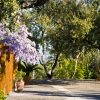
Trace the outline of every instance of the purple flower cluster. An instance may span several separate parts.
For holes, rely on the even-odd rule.
[[[4,26],[1,22],[0,24],[0,41],[4,43],[5,45],[9,46],[9,50],[10,52],[15,54],[15,59],[17,62],[21,59],[25,60],[26,61],[31,64],[36,64],[36,63],[39,59],[38,52],[35,47],[36,47],[35,42],[32,41],[27,38],[30,34],[31,37],[31,33],[28,32],[28,28],[24,25],[20,26],[18,30],[15,32],[10,32],[10,30],[8,28],[4,27]]]

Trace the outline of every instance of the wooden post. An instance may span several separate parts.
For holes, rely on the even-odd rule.
[[[0,90],[2,90],[6,91],[6,69],[5,71],[6,67],[6,49],[8,49],[8,46],[4,46],[4,45],[0,43],[1,54],[0,61],[1,66],[0,69]],[[4,94],[5,96],[5,91]]]
[[[0,48],[3,48],[3,44],[0,43]]]
[[[15,78],[16,74],[16,73],[18,70],[18,62],[14,61],[14,65],[13,68],[14,66],[13,71],[13,80]]]
[[[6,68],[5,61],[6,56],[5,49],[6,48],[2,48],[1,53],[2,51],[1,56],[1,71],[0,78],[1,76],[0,83],[0,90],[5,90],[5,66]]]
[[[14,54],[10,54],[10,52],[6,52],[6,49],[10,48],[7,46],[2,45],[4,44],[0,44],[1,53],[0,60],[0,65],[1,63],[0,70],[0,90],[4,90],[5,91],[4,95],[7,94],[12,91],[13,85],[13,78],[15,78],[16,71],[18,70],[18,64],[16,61],[15,63]]]
[[[16,73],[18,70],[18,62],[15,61],[15,60],[14,58],[14,63],[13,70],[13,79],[17,78],[16,77]],[[16,88],[16,83],[14,81],[13,83],[13,88],[14,92]]]
[[[10,52],[7,52],[6,55],[6,87],[5,94],[8,94],[10,89],[9,90],[10,86],[10,81],[9,83],[10,80],[9,75],[12,73],[9,73],[9,69],[10,63],[9,64],[10,60]]]
[[[9,84],[10,82],[10,91],[12,91],[13,85],[13,67],[14,55],[12,54],[10,54],[10,63],[9,61],[10,65],[9,68],[10,72],[9,76],[10,75],[9,77],[10,79]]]
[[[1,55],[0,58],[0,85],[1,83],[1,78],[2,80],[1,73]],[[0,91],[1,89],[1,84],[0,86]]]

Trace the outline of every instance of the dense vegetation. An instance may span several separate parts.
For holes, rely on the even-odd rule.
[[[32,7],[28,7],[30,6],[20,8],[20,2],[19,4],[17,0],[12,0],[14,3],[12,3],[11,2],[12,6],[8,6],[7,0],[6,2],[5,0],[4,5],[0,6],[4,8],[2,14],[1,12],[0,18],[10,30],[14,30],[20,24],[25,24],[29,29],[29,33],[30,31],[33,35],[32,37],[28,37],[31,41],[35,41],[36,43],[36,48],[41,48],[43,53],[43,54],[40,60],[40,64],[44,67],[44,72],[40,71],[41,74],[36,73],[36,78],[66,78],[70,79],[71,78],[75,79],[77,78],[81,79],[86,78],[96,78],[100,76],[99,68],[100,62],[99,64],[100,56],[100,38],[99,27],[100,22],[99,18],[100,14],[100,1],[98,0],[51,0],[46,4],[42,6],[37,7],[37,6],[31,9],[27,9]],[[15,7],[13,4],[15,3],[17,5]],[[11,10],[11,7],[13,7],[13,10]],[[17,10],[18,12],[15,11]]]

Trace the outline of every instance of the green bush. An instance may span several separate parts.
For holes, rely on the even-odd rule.
[[[4,92],[4,90],[0,90],[0,100],[6,100],[6,98],[10,95],[8,94],[5,96],[3,96]]]

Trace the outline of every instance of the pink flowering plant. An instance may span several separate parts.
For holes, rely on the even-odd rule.
[[[15,59],[18,63],[20,59],[22,59],[31,64],[36,64],[36,63],[39,59],[39,53],[36,49],[36,47],[35,42],[30,40],[29,38],[28,40],[28,36],[31,36],[32,34],[28,32],[28,28],[24,25],[20,26],[16,32],[12,32],[1,23],[0,24],[0,41],[6,45],[9,46],[9,49],[8,49],[10,52],[15,54]]]

